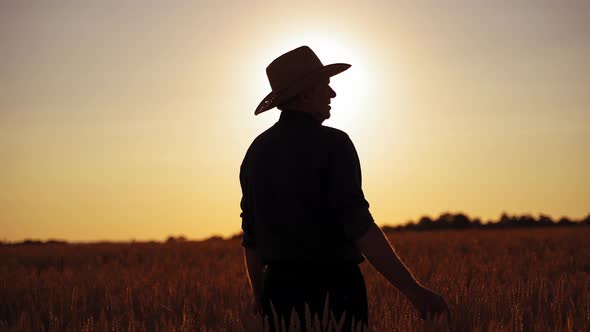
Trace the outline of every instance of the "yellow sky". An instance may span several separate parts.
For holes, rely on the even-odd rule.
[[[508,5],[476,0],[443,5],[438,1],[300,2],[190,1],[96,1],[32,4],[3,0],[0,10],[0,240],[18,241],[27,238],[57,238],[76,241],[164,239],[171,234],[203,239],[214,234],[229,235],[240,231],[238,167],[251,140],[277,120],[278,110],[254,117],[253,110],[269,91],[264,69],[276,56],[304,44],[311,46],[325,63],[350,62],[353,68],[331,79],[338,96],[333,102],[332,118],[324,123],[348,132],[360,153],[365,193],[378,224],[395,224],[428,215],[460,211],[483,220],[496,219],[501,213],[585,217],[590,211],[590,141],[588,137],[590,122],[590,34],[590,7],[586,1],[524,1]]]

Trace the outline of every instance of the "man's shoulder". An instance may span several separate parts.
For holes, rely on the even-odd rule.
[[[321,127],[324,132],[325,130],[325,132],[333,135],[339,137],[348,137],[348,135],[343,131],[339,129],[333,127],[322,125]]]
[[[316,132],[317,134],[317,128],[324,138],[331,138],[340,141],[345,141],[349,139],[349,137],[347,133],[339,129],[327,126],[322,125],[317,127]],[[275,139],[276,137],[281,135],[280,133],[280,129],[273,125],[265,130],[256,137],[255,137],[250,146],[253,146],[269,140]]]
[[[273,125],[265,130],[254,138],[250,146],[250,148],[251,148],[267,140],[272,136],[273,136],[273,132],[275,131],[275,126]]]
[[[260,148],[261,145],[265,145],[263,144],[268,141],[272,141],[273,131],[275,130],[275,126],[271,126],[255,137],[250,144],[246,152],[246,157],[251,153],[256,150]]]
[[[327,137],[337,143],[341,143],[348,142],[350,139],[347,133],[339,129],[327,126],[321,126],[322,131],[326,137]]]
[[[347,146],[351,144],[351,139],[347,133],[339,129],[323,125],[317,127],[311,132],[305,133],[315,136],[315,139],[319,139],[322,144],[319,146],[327,146],[332,149],[336,146]],[[274,144],[278,141],[282,140],[282,134],[281,129],[275,126],[272,126],[267,129],[254,138],[245,155],[255,153],[255,151],[259,151],[269,144]]]

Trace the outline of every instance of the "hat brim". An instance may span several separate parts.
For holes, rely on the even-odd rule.
[[[335,63],[324,66],[312,72],[300,79],[294,82],[288,87],[278,91],[271,91],[260,103],[253,114],[257,115],[271,109],[277,106],[283,102],[296,95],[303,90],[317,82],[319,79],[334,76],[350,68],[351,64]]]

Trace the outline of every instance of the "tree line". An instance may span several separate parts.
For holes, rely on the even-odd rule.
[[[437,218],[433,219],[428,216],[423,216],[416,222],[411,220],[404,224],[394,226],[386,225],[382,227],[383,232],[406,231],[449,230],[476,229],[501,229],[535,227],[582,226],[590,226],[590,214],[584,218],[577,220],[564,217],[555,220],[546,214],[541,214],[536,218],[529,214],[521,215],[509,215],[503,212],[498,220],[490,220],[483,222],[478,218],[471,219],[466,215],[462,213],[451,213],[447,212],[442,214]],[[27,239],[25,241],[10,243],[0,239],[0,245],[29,245],[68,244],[68,242],[61,240],[50,239],[46,241]],[[170,236],[166,239],[165,243],[181,243],[189,241],[186,237],[181,235],[177,237]],[[242,233],[241,232],[230,237],[232,239],[242,239]],[[223,240],[222,236],[213,236],[207,240]]]
[[[566,217],[562,217],[556,220],[547,215],[541,214],[536,218],[529,214],[521,215],[509,215],[503,212],[498,220],[490,220],[483,222],[478,218],[471,219],[466,215],[462,213],[448,213],[443,213],[437,218],[433,219],[428,216],[422,216],[417,222],[411,221],[401,225],[391,226],[383,226],[384,232],[393,231],[418,230],[434,230],[457,229],[498,229],[513,228],[536,227],[576,226],[590,225],[590,214],[582,219],[576,220]]]

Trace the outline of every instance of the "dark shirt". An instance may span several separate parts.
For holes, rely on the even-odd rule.
[[[255,139],[248,150],[240,168],[240,181],[242,189],[241,212],[243,235],[242,246],[255,249],[264,262],[299,260],[312,261],[353,261],[360,264],[364,259],[354,241],[362,236],[373,222],[369,207],[362,190],[361,170],[357,153],[352,142],[346,133],[334,128],[323,126],[307,113],[292,111],[283,111],[278,122]]]

